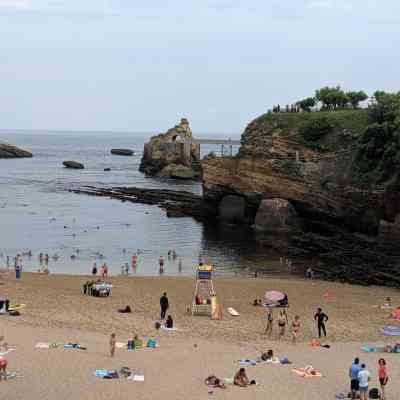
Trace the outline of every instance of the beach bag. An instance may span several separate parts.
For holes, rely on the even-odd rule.
[[[156,342],[155,340],[149,339],[147,343],[147,347],[150,348],[156,348]]]
[[[380,398],[379,393],[379,392],[378,388],[372,388],[369,392],[369,398],[372,399],[378,399]]]

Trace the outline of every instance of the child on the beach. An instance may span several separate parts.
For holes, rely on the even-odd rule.
[[[300,317],[297,315],[296,314],[292,323],[292,343],[295,344],[296,344],[298,333],[299,335],[300,325]]]
[[[114,333],[112,333],[110,337],[109,345],[110,347],[110,356],[113,357],[114,357],[116,345],[116,334]]]

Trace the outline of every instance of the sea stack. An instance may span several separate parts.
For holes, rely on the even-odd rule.
[[[147,175],[164,177],[182,179],[195,179],[200,177],[200,172],[198,167],[200,159],[199,149],[199,145],[193,144],[192,141],[193,136],[187,118],[182,118],[179,124],[167,131],[166,133],[157,135],[152,137],[149,142],[144,145],[144,150],[139,170]]]

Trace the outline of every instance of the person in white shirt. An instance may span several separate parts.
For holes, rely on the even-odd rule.
[[[368,385],[371,378],[371,376],[370,372],[366,369],[366,365],[362,363],[360,372],[358,374],[359,387],[360,395],[360,400],[368,400]]]

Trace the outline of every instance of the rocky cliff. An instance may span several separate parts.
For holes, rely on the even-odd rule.
[[[12,145],[3,143],[0,143],[0,159],[3,158],[23,158],[32,157],[32,153],[28,151],[24,150]]]
[[[382,283],[382,277],[374,276],[388,268],[392,272],[397,258],[388,259],[388,255],[399,256],[396,246],[400,233],[400,194],[385,187],[361,185],[353,173],[359,139],[368,124],[367,110],[343,110],[338,111],[311,113],[289,113],[267,114],[249,123],[242,136],[240,151],[236,157],[208,158],[202,162],[204,195],[207,200],[214,202],[219,209],[220,218],[224,219],[224,199],[240,198],[234,213],[230,209],[229,222],[239,222],[252,225],[257,229],[260,242],[277,247],[285,246],[286,253],[308,257],[320,256],[324,260],[321,272],[327,277],[341,278],[354,282],[354,271],[361,269],[370,277],[361,276],[356,282]],[[277,241],[276,236],[285,236],[285,240]]]
[[[200,171],[195,166],[199,160],[199,146],[191,144],[192,134],[188,121],[183,118],[178,125],[168,130],[166,133],[157,135],[152,137],[149,142],[144,145],[144,150],[139,169],[140,171],[152,176],[169,177],[180,179],[194,179],[200,177]]]

